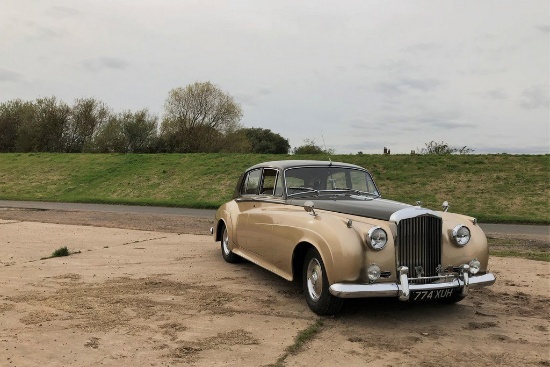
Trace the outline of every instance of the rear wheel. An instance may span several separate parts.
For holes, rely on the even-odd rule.
[[[335,297],[330,293],[328,280],[324,264],[319,253],[315,248],[310,248],[307,253],[304,261],[302,282],[305,297],[309,307],[314,312],[319,315],[331,315],[335,314],[341,309],[343,302],[342,298]]]
[[[229,248],[229,236],[228,231],[226,226],[224,224],[223,231],[221,241],[221,249],[222,255],[225,261],[229,263],[235,263],[239,262],[241,258],[237,255],[234,254]]]

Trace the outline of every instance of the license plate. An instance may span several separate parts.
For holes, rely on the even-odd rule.
[[[429,290],[423,291],[418,291],[412,292],[410,299],[414,301],[425,301],[441,299],[448,298],[452,296],[454,292],[454,288],[448,288],[446,289]]]

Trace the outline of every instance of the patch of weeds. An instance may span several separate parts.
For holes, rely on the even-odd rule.
[[[41,258],[41,260],[49,259],[52,258],[68,256],[74,254],[81,253],[81,251],[70,252],[66,245],[55,250],[50,256]]]
[[[68,248],[65,246],[57,249],[52,253],[51,257],[56,257],[69,256],[70,254]]]

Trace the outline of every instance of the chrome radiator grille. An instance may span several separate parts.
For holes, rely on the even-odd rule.
[[[397,248],[397,252],[398,266],[407,266],[409,269],[409,278],[437,276],[438,272],[437,268],[441,263],[441,247],[442,223],[440,218],[428,215],[424,215],[416,217],[401,220],[398,225]],[[422,283],[430,282],[428,280],[423,280]]]

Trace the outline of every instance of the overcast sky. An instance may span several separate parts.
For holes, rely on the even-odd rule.
[[[309,138],[340,153],[381,153],[386,146],[394,153],[408,153],[432,140],[473,148],[476,153],[550,153],[549,125],[550,43],[550,0],[490,1],[486,0],[434,1],[274,1],[96,0],[1,0],[0,5],[0,102],[19,98],[25,100],[54,96],[71,105],[76,98],[93,97],[104,102],[116,112],[146,108],[161,118],[165,99],[171,89],[200,81],[210,81],[232,96],[243,108],[245,126],[266,128],[282,135],[296,148]]]

